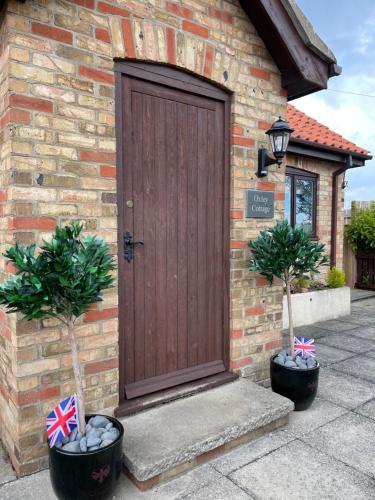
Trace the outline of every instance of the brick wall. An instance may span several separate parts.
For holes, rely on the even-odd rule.
[[[340,168],[340,164],[330,162],[307,158],[300,156],[288,154],[286,158],[286,164],[291,167],[294,167],[318,174],[317,189],[317,235],[320,241],[326,245],[326,252],[330,257],[331,245],[331,227],[332,205],[332,173]],[[344,230],[344,192],[341,187],[342,180],[342,176],[339,176],[338,185],[337,233],[336,266],[343,270],[343,252]],[[320,274],[315,277],[318,280],[324,281],[330,266],[322,266]]]
[[[231,258],[231,368],[258,381],[268,378],[268,358],[281,344],[280,334],[282,289],[278,286],[268,287],[264,280],[247,271],[247,239],[256,237],[260,229],[271,222],[244,218],[245,190],[251,188],[276,192],[276,219],[283,218],[284,198],[284,171],[272,166],[267,180],[258,180],[255,175],[258,147],[266,145],[265,129],[280,115],[286,116],[286,97],[280,85],[280,74],[256,32],[236,1],[188,0],[177,2],[162,0],[143,1],[139,0],[28,0],[24,3],[10,0],[4,26],[9,30],[7,45],[1,60],[10,86],[2,84],[1,91],[7,94],[6,109],[2,110],[2,157],[6,158],[1,174],[9,185],[6,212],[2,222],[1,248],[17,240],[25,243],[38,242],[49,236],[55,225],[76,218],[84,221],[86,230],[100,235],[116,249],[116,189],[114,91],[113,59],[117,57],[167,63],[200,75],[233,91],[232,111]],[[46,413],[56,401],[73,391],[71,363],[65,329],[53,321],[27,323],[12,316],[7,327],[3,326],[0,344],[0,374],[5,371],[6,386],[0,391],[3,425],[0,431],[18,473],[23,476],[47,465],[42,433]],[[118,402],[118,350],[117,293],[115,288],[107,293],[104,302],[87,314],[77,330],[86,384],[87,410],[112,413]],[[11,271],[2,265],[2,273]],[[9,66],[5,65],[9,50]]]

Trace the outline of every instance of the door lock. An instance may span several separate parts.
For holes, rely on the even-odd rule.
[[[127,231],[124,236],[124,259],[129,263],[133,260],[134,256],[134,246],[137,245],[144,245],[144,241],[133,241],[133,238],[130,232]]]

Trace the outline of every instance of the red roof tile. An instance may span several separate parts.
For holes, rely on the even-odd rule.
[[[370,152],[347,140],[337,133],[331,130],[326,126],[297,109],[292,105],[288,103],[287,118],[289,124],[294,130],[292,137],[319,144],[324,146],[328,146],[366,155]]]

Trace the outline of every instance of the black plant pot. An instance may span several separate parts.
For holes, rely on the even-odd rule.
[[[295,405],[295,410],[300,411],[305,410],[310,407],[316,396],[317,392],[319,376],[319,364],[315,367],[310,369],[304,370],[284,366],[279,364],[274,361],[277,355],[274,355],[270,361],[271,385],[273,391],[293,401]]]
[[[98,499],[102,500],[111,498],[111,494],[122,471],[122,444],[124,429],[121,423],[116,418],[106,416],[120,432],[119,437],[112,443],[104,448],[89,452],[83,453],[74,453],[65,451],[55,447],[49,449],[49,457],[50,477],[53,489],[58,499],[63,500],[75,500]],[[90,418],[95,415],[86,415],[86,421]]]

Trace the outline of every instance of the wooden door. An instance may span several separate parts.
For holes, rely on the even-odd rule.
[[[120,353],[120,374],[121,398],[130,399],[222,372],[227,369],[228,347],[228,263],[229,258],[228,213],[229,182],[228,161],[228,95],[217,88],[181,72],[160,66],[132,63],[117,63],[117,124],[118,140],[119,269]],[[124,236],[127,236],[126,260],[124,256]]]

